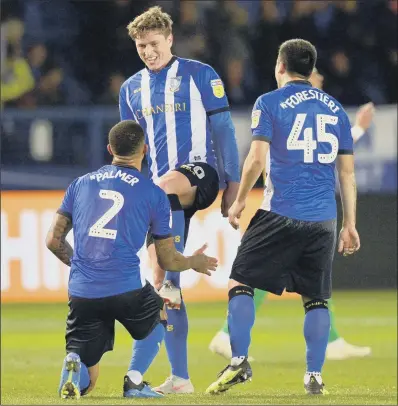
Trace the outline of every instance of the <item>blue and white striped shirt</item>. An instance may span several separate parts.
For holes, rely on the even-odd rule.
[[[133,119],[143,127],[146,135],[146,141],[149,147],[148,156],[148,164],[152,180],[156,180],[167,172],[188,163],[205,162],[217,169],[217,161],[213,143],[211,123],[209,117],[215,114],[229,111],[229,105],[221,79],[211,66],[196,61],[173,56],[167,66],[157,73],[145,68],[129,78],[121,87],[119,105],[121,120]],[[239,181],[239,166],[238,162],[231,164],[234,158],[224,165],[231,166],[225,171],[229,174],[229,180]],[[237,150],[233,127],[231,123],[233,142],[226,142],[228,148]],[[230,155],[235,156],[234,150]]]

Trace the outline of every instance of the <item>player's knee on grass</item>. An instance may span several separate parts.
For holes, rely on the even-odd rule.
[[[312,310],[319,309],[328,309],[328,301],[323,299],[311,299],[303,297],[302,297],[305,313],[307,313]]]
[[[88,368],[88,369],[90,380],[89,386],[86,388],[81,388],[81,396],[87,395],[87,394],[93,390],[96,384],[99,374],[99,363],[97,363],[97,364],[93,366]]]

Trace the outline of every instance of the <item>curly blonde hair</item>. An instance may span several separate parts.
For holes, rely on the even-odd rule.
[[[172,31],[173,22],[169,14],[162,11],[161,7],[155,6],[150,8],[146,11],[137,17],[127,25],[128,35],[134,40],[142,36],[145,32],[153,30],[159,31],[166,37],[170,35]]]

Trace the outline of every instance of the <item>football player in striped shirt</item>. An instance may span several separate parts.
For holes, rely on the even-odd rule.
[[[145,64],[144,68],[129,78],[121,87],[119,104],[121,120],[131,119],[137,121],[144,129],[147,143],[149,147],[147,156],[150,176],[168,195],[172,212],[172,231],[177,249],[183,252],[189,226],[189,220],[197,210],[205,209],[213,203],[219,193],[219,173],[223,174],[226,184],[221,203],[221,213],[226,218],[228,210],[236,196],[240,180],[238,151],[228,102],[221,79],[212,67],[198,61],[175,57],[171,51],[173,42],[171,17],[159,7],[153,7],[134,19],[127,27],[129,35],[135,43],[139,56]],[[172,372],[166,382],[154,389],[162,393],[190,393],[195,390],[189,378],[187,362],[187,345],[188,323],[185,305],[181,297],[179,277],[160,268],[157,261],[152,239],[149,232],[147,241],[148,251],[154,270],[154,284],[167,305],[168,325],[165,341]],[[143,374],[148,367],[146,354],[154,350],[149,348],[151,339],[135,343],[131,368]],[[222,167],[218,168],[215,150],[215,142],[221,155]]]

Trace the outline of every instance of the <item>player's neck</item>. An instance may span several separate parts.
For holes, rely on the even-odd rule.
[[[112,161],[112,165],[125,167],[133,169],[136,169],[141,172],[142,162],[137,159],[128,159],[118,158],[114,157],[114,158]]]
[[[159,73],[161,71],[165,68],[169,66],[177,58],[172,54],[170,52],[170,56],[166,59],[166,61],[160,68],[155,70],[151,70],[148,68],[151,72],[155,73]]]
[[[281,86],[279,87],[283,87],[286,86],[287,83],[297,81],[308,82],[308,79],[303,78],[302,76],[292,75],[287,75],[283,77],[281,81]]]

